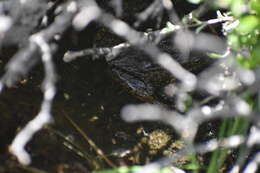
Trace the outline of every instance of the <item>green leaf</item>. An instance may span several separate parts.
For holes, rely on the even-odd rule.
[[[252,60],[252,65],[257,66],[259,67],[260,65],[260,39],[258,42],[254,47],[252,51],[252,58],[251,56]]]
[[[238,62],[245,68],[252,69],[256,69],[254,68],[260,67],[260,40],[257,41],[259,42],[255,45],[254,45],[252,49],[250,58],[246,58],[242,56],[237,55]]]
[[[221,54],[213,53],[207,53],[207,54],[210,58],[219,59],[225,58],[226,56]]]
[[[189,163],[191,164],[184,165],[180,167],[187,170],[197,170],[201,169],[201,166],[197,164]]]
[[[142,167],[140,166],[134,166],[130,167],[121,167],[114,169],[110,169],[99,171],[95,171],[92,173],[129,173],[134,172],[140,169]]]
[[[239,55],[235,58],[237,58],[237,60],[241,65],[243,67],[247,69],[250,69],[251,67],[250,61],[242,56]]]
[[[137,171],[141,169],[143,167],[139,166],[134,166],[130,167],[121,167],[114,169],[110,169],[98,171],[94,171],[93,173],[132,173]],[[155,173],[171,173],[172,171],[172,169],[170,168],[164,168],[162,169]]]
[[[233,0],[218,0],[213,2],[217,5],[218,5],[218,9],[219,7],[224,8],[228,8],[230,5],[232,1]]]
[[[232,46],[231,47],[235,50],[239,50],[240,49],[240,45],[239,36],[236,34],[229,34],[228,37],[228,44]]]
[[[242,13],[243,15],[244,7],[244,1],[242,0],[232,0],[231,6],[231,10],[234,16],[241,16]]]
[[[255,11],[256,13],[260,14],[260,0],[251,0],[250,3],[250,5],[251,9]]]
[[[252,15],[248,15],[243,17],[240,19],[239,27],[238,25],[237,30],[240,34],[248,34],[258,27],[259,23],[259,18],[256,16]]]

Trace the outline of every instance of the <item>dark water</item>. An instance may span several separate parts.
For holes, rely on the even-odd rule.
[[[101,169],[109,167],[102,159],[96,159],[99,157],[94,150],[71,124],[66,120],[65,116],[69,116],[89,137],[103,151],[105,155],[109,155],[113,150],[123,148],[130,148],[137,143],[136,130],[142,123],[131,125],[122,121],[120,117],[120,109],[125,105],[131,103],[138,103],[142,102],[127,92],[127,90],[114,80],[109,68],[104,61],[92,61],[80,60],[70,64],[64,64],[62,63],[57,66],[58,80],[57,88],[58,92],[54,101],[53,112],[55,123],[50,126],[55,130],[44,129],[35,135],[32,141],[28,144],[27,149],[31,154],[33,161],[32,166],[44,170],[57,172],[58,169],[83,171],[86,170]],[[4,166],[0,166],[0,169],[20,172],[21,170],[7,152],[8,147],[15,135],[18,128],[21,128],[38,113],[40,107],[42,96],[40,86],[43,75],[39,65],[30,75],[28,79],[4,91],[1,97],[0,106],[2,112],[0,138],[1,153],[6,153],[5,155],[1,155],[0,159],[4,161]],[[76,144],[80,146],[82,153],[87,153],[91,159],[97,160],[98,166],[79,156],[73,151],[68,150],[63,144],[65,140],[57,135],[57,132],[73,139]],[[65,163],[73,166],[65,169]]]
[[[66,64],[60,61],[56,64],[58,77],[58,82],[57,86],[58,92],[54,101],[53,116],[56,122],[51,125],[51,129],[44,129],[37,133],[28,145],[26,149],[30,152],[33,162],[31,166],[38,169],[50,172],[67,173],[85,173],[95,169],[102,169],[110,167],[94,150],[65,117],[70,117],[104,153],[115,165],[130,164],[135,161],[125,161],[118,158],[111,157],[110,154],[117,149],[122,150],[126,150],[135,146],[143,135],[136,133],[137,129],[142,127],[148,132],[158,128],[170,128],[162,124],[146,122],[132,124],[128,124],[122,121],[120,117],[120,111],[123,106],[130,103],[141,103],[141,101],[129,93],[128,90],[115,80],[107,64],[103,60],[96,61],[92,61],[81,59],[69,64]],[[19,130],[38,113],[42,99],[42,94],[40,86],[44,75],[41,66],[37,66],[29,75],[26,80],[19,81],[19,83],[4,91],[0,97],[0,108],[1,112],[0,131],[0,172],[11,173],[34,172],[28,168],[22,168],[8,152],[8,147],[18,130]],[[136,19],[134,14],[142,11],[151,1],[148,0],[136,3],[131,0],[125,5],[122,18],[132,25]],[[122,40],[101,31],[101,37],[97,33],[96,45],[107,46],[114,45],[122,42]],[[88,157],[88,159],[81,157],[64,145],[65,139],[58,135],[72,138],[74,143],[80,146],[80,152],[85,153]],[[82,38],[74,45],[75,49],[79,49],[90,46],[91,42],[87,45],[89,38]],[[137,28],[144,31],[149,27],[159,29],[154,26],[154,22],[148,21]],[[182,9],[188,9],[187,6],[176,9],[182,16],[187,12]],[[0,63],[1,74],[3,73],[5,63]],[[146,162],[141,159],[139,163],[143,164]],[[3,61],[8,63],[8,58]],[[165,22],[161,22],[163,27]],[[73,36],[77,35],[74,32]],[[99,1],[104,4],[102,0]],[[144,151],[137,151],[140,153]]]

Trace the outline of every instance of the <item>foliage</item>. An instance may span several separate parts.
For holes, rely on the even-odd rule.
[[[109,170],[97,171],[92,172],[94,173],[133,173],[139,170],[140,170],[141,166],[132,166],[130,167],[122,167],[114,169]],[[154,173],[170,173],[171,171],[171,169],[167,168],[163,168],[163,169],[157,172]]]

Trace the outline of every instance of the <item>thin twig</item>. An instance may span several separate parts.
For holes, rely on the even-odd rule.
[[[64,115],[63,113],[64,116],[71,124],[81,135],[88,143],[96,152],[99,155],[104,159],[107,164],[113,168],[114,168],[118,167],[108,159],[100,148],[95,144],[93,140],[91,140],[83,130],[68,116],[65,111],[63,111]]]

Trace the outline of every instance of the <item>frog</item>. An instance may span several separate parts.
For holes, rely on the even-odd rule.
[[[172,154],[177,154],[178,157],[178,151],[179,151],[185,148],[185,143],[183,140],[179,139],[175,139],[174,135],[170,132],[172,131],[162,128],[155,129],[148,132],[145,131],[144,127],[139,127],[136,132],[136,135],[140,137],[133,146],[129,147],[123,147],[117,148],[107,155],[110,157],[116,158],[122,161],[123,162],[130,161],[134,164],[141,164],[145,162],[148,163],[152,160],[150,159],[158,158],[158,156],[163,156],[170,157],[174,155]],[[180,156],[177,161],[176,164],[180,166],[186,164],[190,162],[190,158],[186,155],[182,156]]]
[[[155,156],[162,152],[164,148],[165,148],[169,145],[171,140],[172,140],[172,136],[165,130],[161,129],[156,129],[150,132],[149,133],[145,132],[143,128],[140,128],[136,131],[140,131],[142,132],[136,134],[141,135],[139,140],[130,148],[118,148],[112,151],[110,155],[111,156],[118,158],[128,158],[126,159],[131,160],[136,164],[140,164],[141,160],[140,160],[144,153],[146,153],[150,156]]]
[[[128,43],[122,43],[110,48],[100,48],[88,49],[77,52],[69,51],[64,55],[64,61],[68,62],[75,59],[77,57],[86,57],[92,59],[92,60],[103,59],[106,63],[111,74],[111,78],[119,83],[130,93],[139,99],[146,102],[153,102],[167,104],[169,105],[174,103],[174,99],[168,96],[165,91],[167,86],[171,84],[175,85],[178,81],[170,72],[165,69],[158,64],[152,59],[157,58],[155,57],[151,58],[146,51],[150,50],[145,50],[140,47],[133,46]],[[191,52],[188,58],[176,48],[172,42],[172,37],[168,36],[157,43],[153,40],[156,38],[152,38],[146,44],[152,44],[158,48],[163,53],[167,53],[177,62],[187,70],[195,74],[198,74],[214,62],[213,59],[208,57],[205,53],[197,52]],[[119,51],[119,47],[122,48]],[[115,49],[113,54],[113,48]]]
[[[158,154],[156,153],[162,149],[167,146],[167,145],[170,141],[172,138],[166,131],[159,129],[157,129],[148,134],[148,139],[146,144],[149,148],[149,154],[153,155]]]
[[[164,91],[166,86],[170,84],[175,84],[178,82],[169,72],[159,65],[153,61],[149,55],[143,51],[138,48],[133,47],[129,47],[117,55],[117,57],[112,59],[107,62],[111,70],[114,79],[120,83],[125,88],[127,88],[129,92],[137,97],[142,100],[150,102],[159,102],[169,104],[171,104],[175,101],[167,95]],[[172,43],[171,38],[168,37],[157,44],[157,46],[161,51],[169,54],[176,61],[181,65],[187,70],[195,74],[198,74],[214,62],[214,60],[208,57],[204,54],[193,52],[192,53],[189,58],[182,57],[181,52],[177,50]]]
[[[158,65],[152,62],[150,58],[141,51],[133,48],[129,48],[123,52],[116,58],[108,62],[112,73],[112,78],[119,82],[124,88],[128,89],[129,93],[133,94],[133,95],[142,100],[151,102],[157,98],[156,93],[158,93],[162,86],[164,86],[170,83],[174,80],[169,73]]]

